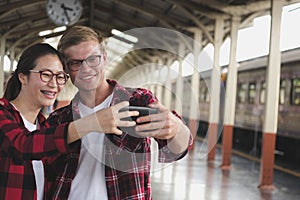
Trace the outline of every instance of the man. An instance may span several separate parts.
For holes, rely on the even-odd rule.
[[[58,45],[58,50],[62,52],[67,60],[67,72],[70,76],[73,84],[78,88],[78,92],[70,105],[56,111],[49,118],[50,124],[62,123],[80,118],[123,101],[129,101],[130,106],[145,106],[159,109],[159,113],[137,118],[137,127],[124,131],[117,126],[111,129],[121,131],[122,135],[109,133],[97,134],[91,133],[80,141],[74,142],[70,147],[70,154],[58,160],[54,167],[48,170],[48,181],[55,181],[50,187],[50,199],[107,199],[111,200],[136,199],[151,199],[150,176],[151,154],[150,145],[151,137],[157,141],[159,148],[159,162],[171,162],[179,159],[186,155],[192,143],[192,138],[189,130],[178,116],[159,104],[157,99],[150,91],[140,88],[124,88],[115,81],[105,79],[105,68],[108,61],[102,37],[89,27],[79,26],[74,26],[63,35]]]

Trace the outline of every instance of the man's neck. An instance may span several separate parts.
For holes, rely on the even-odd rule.
[[[80,96],[80,101],[85,105],[91,108],[93,108],[98,105],[102,103],[113,91],[113,87],[108,84],[104,84],[100,89],[99,87],[95,90],[88,91],[84,91],[80,90],[79,92]]]

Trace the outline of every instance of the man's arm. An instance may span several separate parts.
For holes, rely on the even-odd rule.
[[[136,130],[140,136],[157,138],[155,139],[167,140],[167,144],[172,153],[177,154],[183,153],[186,149],[187,150],[190,144],[191,134],[189,129],[183,122],[180,118],[168,110],[162,105],[157,103],[158,104],[151,104],[148,106],[158,109],[160,113],[142,117],[137,118],[137,123],[144,123],[146,124],[137,125]]]

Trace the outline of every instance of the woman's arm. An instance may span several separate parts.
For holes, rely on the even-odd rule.
[[[136,111],[131,111],[119,112],[120,109],[124,107],[129,105],[129,102],[125,101],[108,108],[99,111],[95,113],[82,118],[70,123],[68,131],[68,143],[71,143],[81,138],[91,132],[99,132],[108,134],[112,134],[121,135],[123,131],[118,127],[128,127],[137,125],[134,121],[123,121],[120,119],[132,116],[137,116],[139,113]]]
[[[135,111],[118,113],[118,110],[123,107],[128,105],[128,102],[122,102],[109,108],[101,110],[93,114],[75,121],[56,125],[46,128],[41,128],[32,132],[28,131],[23,124],[21,124],[7,109],[0,109],[0,149],[8,154],[14,153],[13,154],[20,159],[30,160],[35,159],[41,159],[46,156],[50,156],[56,153],[66,153],[68,148],[68,144],[73,142],[88,134],[90,132],[101,132],[120,135],[123,132],[117,127],[122,126],[134,126],[135,122],[120,121],[121,118],[137,115],[139,114]]]

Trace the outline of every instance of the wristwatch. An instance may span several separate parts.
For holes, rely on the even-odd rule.
[[[48,0],[46,6],[47,13],[49,18],[57,25],[64,25],[68,26],[72,25],[78,21],[81,16],[82,12],[82,5],[80,1],[81,0]]]

